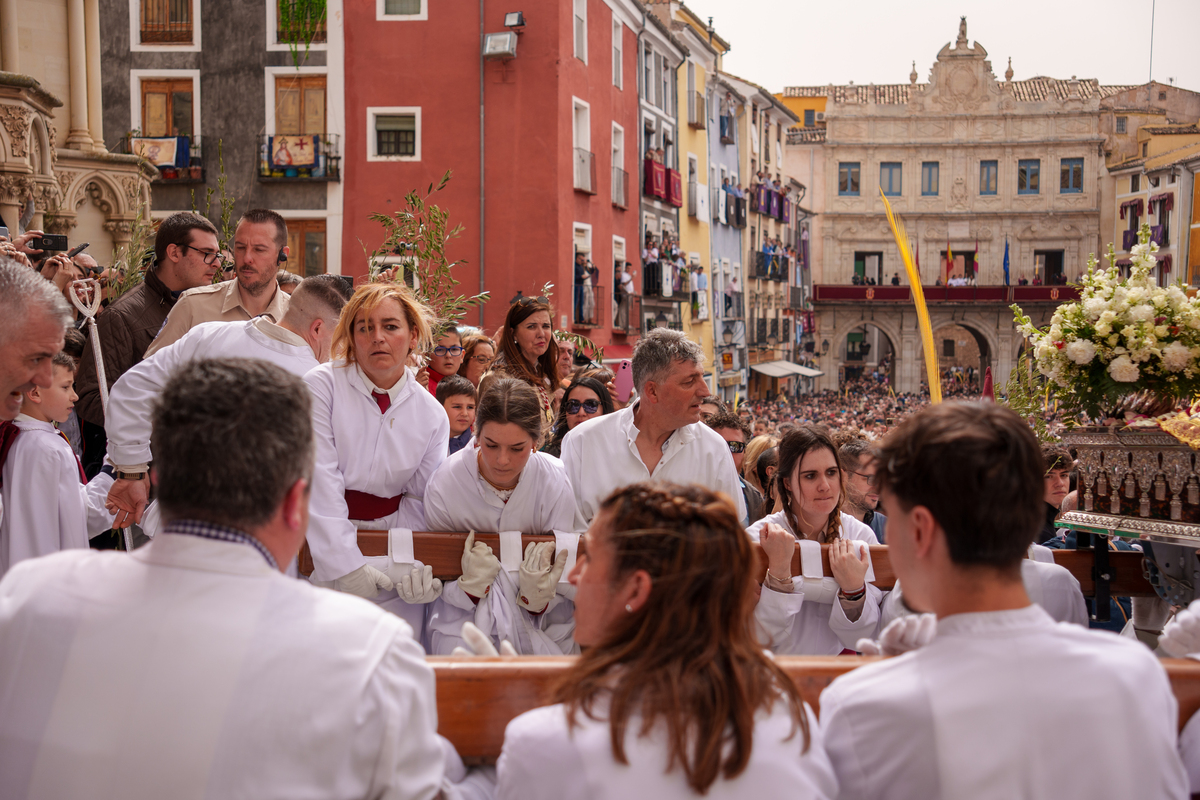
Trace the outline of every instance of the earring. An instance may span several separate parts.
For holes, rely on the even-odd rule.
[[[633,611],[631,604],[625,604],[625,609],[628,613],[632,613]]]

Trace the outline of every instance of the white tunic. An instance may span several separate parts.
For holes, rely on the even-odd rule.
[[[538,451],[530,456],[506,505],[478,474],[478,450],[470,446],[449,457],[433,475],[425,492],[426,523],[430,530],[540,533],[581,531],[585,528],[576,510],[574,494],[561,461]],[[505,637],[524,655],[575,653],[573,637],[574,622],[571,586],[560,582],[563,592],[557,593],[543,613],[534,616],[517,605],[515,594],[500,590],[516,582],[515,578],[496,581],[487,597],[477,604],[453,581],[446,584],[442,596],[431,604],[428,625],[429,650],[432,655],[447,655],[462,642],[460,632],[464,621],[472,621],[497,643]]]
[[[831,603],[806,602],[802,589],[804,578],[793,576],[795,591],[789,594],[775,591],[764,585],[754,614],[760,633],[769,638],[766,643],[774,653],[782,655],[837,655],[844,649],[854,649],[859,638],[872,637],[878,625],[883,592],[872,584],[866,583],[867,595],[858,620],[850,621],[837,598]],[[875,535],[869,527],[846,513],[840,513],[841,538],[873,545],[879,544]],[[746,530],[752,541],[758,542],[760,532],[767,523],[775,523],[794,535],[784,512],[780,511],[759,520]]]
[[[342,797],[432,798],[442,787],[448,759],[437,734],[434,676],[405,622],[356,597],[317,588],[283,576],[249,545],[166,533],[132,554],[76,550],[19,565],[0,584],[0,773],[5,797],[61,800]]]
[[[111,528],[114,518],[104,507],[113,478],[102,472],[86,485],[82,484],[78,462],[71,447],[52,424],[36,420],[26,415],[19,415],[14,423],[20,431],[10,450],[3,468],[3,487],[0,491],[4,512],[0,520],[0,577],[19,561],[73,548],[88,548],[89,539]]]
[[[1187,773],[1190,791],[1193,795],[1200,794],[1200,713],[1193,713],[1192,717],[1188,720],[1179,736],[1178,748]]]
[[[499,800],[560,800],[567,798],[610,800],[696,798],[680,766],[667,773],[668,751],[665,725],[660,722],[646,737],[639,738],[642,722],[635,714],[627,720],[625,752],[629,764],[620,764],[613,758],[609,723],[578,712],[574,729],[569,728],[562,704],[535,709],[515,718],[506,728],[503,748],[497,766]],[[776,702],[770,712],[762,709],[757,713],[750,760],[743,772],[731,780],[718,779],[704,796],[710,800],[732,800],[736,798],[792,798],[799,800],[836,797],[837,784],[824,749],[819,724],[806,704],[811,745],[802,755],[803,739],[783,702]],[[599,701],[594,714],[605,717]]]
[[[982,800],[1086,798],[1090,800],[1187,797],[1187,779],[1176,749],[1177,704],[1162,667],[1146,647],[1110,634],[1054,622],[1039,606],[1033,605],[1017,610],[953,615],[939,620],[936,640],[921,649],[859,668],[835,680],[821,695],[821,718],[828,750],[841,785],[841,799]],[[1120,753],[1097,758],[1093,732],[1120,732]]]
[[[1054,621],[1071,623],[1087,627],[1089,622],[1086,605],[1078,580],[1065,568],[1056,564],[1028,558],[1023,560],[1021,566],[1023,585],[1030,600],[1044,609]],[[879,627],[881,631],[896,618],[914,613],[903,604],[901,587],[898,580],[892,590],[885,595],[881,607],[881,616]]]
[[[207,322],[194,327],[176,342],[155,352],[125,372],[112,388],[106,418],[109,460],[115,465],[126,466],[149,463],[153,459],[150,451],[151,409],[173,372],[182,365],[198,359],[229,357],[262,359],[302,377],[319,363],[309,345],[300,337],[262,317],[244,322]]]
[[[638,430],[634,423],[634,405],[619,411],[583,422],[567,434],[562,443],[562,459],[574,490],[579,511],[584,521],[590,524],[603,500],[615,490],[637,482],[653,480],[689,484],[694,483],[726,494],[734,504],[740,519],[745,520],[747,516],[739,479],[727,444],[721,436],[701,422],[687,425],[673,432],[664,445],[662,457],[651,474],[639,455],[636,444]]]

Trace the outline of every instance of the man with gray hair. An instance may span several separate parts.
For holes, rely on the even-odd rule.
[[[74,316],[66,301],[53,284],[28,267],[6,257],[0,257],[0,421],[13,420],[20,411],[23,393],[35,386],[50,387],[52,372],[51,358],[62,350],[66,328]]]
[[[703,350],[681,332],[655,328],[635,345],[632,363],[634,385],[638,393],[636,402],[620,411],[587,421],[574,428],[563,440],[562,457],[582,516],[589,524],[604,499],[614,490],[640,481],[657,480],[686,484],[695,483],[726,494],[737,508],[740,519],[746,520],[746,510],[737,474],[725,439],[700,421],[700,404],[711,392],[703,377]]]
[[[154,472],[166,527],[162,535],[132,554],[77,549],[22,562],[0,579],[0,742],[0,794],[11,797],[156,799],[166,797],[409,797],[460,796],[465,771],[452,746],[438,736],[434,675],[404,620],[356,597],[287,578],[280,572],[297,554],[305,538],[314,455],[310,392],[300,378],[266,361],[218,358],[185,363],[169,381],[153,413]]]

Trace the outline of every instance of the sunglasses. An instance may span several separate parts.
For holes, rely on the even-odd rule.
[[[594,399],[590,399],[583,401],[573,399],[567,401],[564,407],[567,414],[575,414],[579,413],[581,408],[588,415],[596,414],[600,409],[600,402]]]
[[[544,296],[539,296],[535,298],[522,296],[517,302],[519,306],[526,307],[538,304],[545,305],[549,305],[548,299]]]
[[[436,346],[433,351],[434,355],[441,357],[447,357],[445,356],[456,357],[462,355],[464,348],[460,346]]]
[[[739,454],[744,452],[746,446],[744,442],[734,441],[729,441],[727,443],[732,454]]]

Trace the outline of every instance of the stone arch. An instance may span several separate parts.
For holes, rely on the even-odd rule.
[[[847,364],[843,357],[842,349],[849,334],[860,327],[875,328],[888,339],[892,355],[889,372],[890,381],[895,384],[902,355],[901,347],[902,341],[900,328],[890,314],[874,314],[869,317],[862,314],[856,318],[851,315],[845,315],[846,319],[839,319],[831,342],[829,372],[832,379],[832,389],[840,387],[843,369]]]
[[[30,163],[34,173],[41,176],[51,177],[54,173],[55,150],[53,142],[43,118],[39,115],[34,115],[31,129],[29,133],[30,148],[29,146]]]

